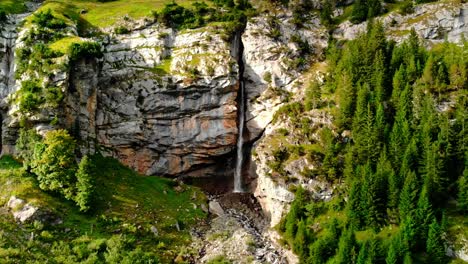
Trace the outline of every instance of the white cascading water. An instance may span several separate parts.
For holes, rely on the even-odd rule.
[[[235,171],[234,178],[234,192],[236,193],[243,192],[242,181],[242,177],[243,155],[243,135],[245,119],[245,104],[244,106],[245,100],[244,81],[241,79],[240,83],[239,114],[239,125],[238,130],[239,130],[237,142],[237,155]]]

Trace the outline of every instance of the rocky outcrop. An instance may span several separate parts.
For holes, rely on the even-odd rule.
[[[244,59],[245,67],[244,78],[246,82],[246,92],[248,96],[247,107],[247,124],[250,139],[258,138],[271,121],[273,114],[284,102],[285,96],[296,88],[294,84],[302,71],[297,62],[306,54],[302,54],[300,45],[308,45],[313,58],[320,54],[327,45],[328,33],[316,17],[307,22],[300,28],[291,23],[292,14],[287,11],[283,11],[253,18],[248,23],[242,38],[244,46]]]
[[[113,36],[105,47],[104,59],[101,74],[98,79],[98,105],[96,117],[97,142],[102,146],[108,148],[108,153],[117,157],[126,164],[145,174],[170,175],[181,175],[197,177],[215,175],[226,166],[218,166],[219,162],[226,159],[235,147],[237,131],[237,111],[238,69],[235,58],[231,56],[230,45],[222,39],[221,30],[214,28],[177,32],[154,25],[125,35]]]
[[[457,258],[462,260],[466,262],[468,262],[468,239],[467,239],[461,235],[456,239],[460,241],[456,244],[458,245],[449,244],[446,251],[446,255],[453,258]]]
[[[294,199],[293,193],[289,191],[286,184],[276,181],[271,176],[271,170],[267,164],[272,157],[271,152],[267,151],[270,147],[267,139],[279,126],[271,124],[274,114],[281,106],[285,104],[292,95],[300,96],[304,93],[302,84],[305,80],[303,70],[308,67],[299,63],[302,57],[309,56],[313,58],[319,58],[327,45],[328,35],[326,28],[321,25],[318,18],[314,17],[299,28],[291,22],[292,15],[289,11],[284,10],[280,11],[274,11],[270,14],[257,17],[248,22],[246,29],[243,35],[246,89],[248,97],[247,106],[247,124],[250,141],[263,137],[255,143],[254,150],[256,154],[253,158],[254,170],[257,178],[253,185],[253,191],[269,219],[271,227],[277,225],[288,209],[290,204]],[[309,54],[303,52],[304,45],[309,46]]]
[[[104,154],[111,155],[144,174],[193,177],[227,176],[230,162],[237,138],[237,95],[239,74],[235,49],[240,43],[230,43],[221,26],[178,32],[153,23],[147,23],[127,35],[109,35],[102,39],[81,39],[102,42],[105,57],[99,60],[88,58],[70,62],[66,55],[57,59],[56,64],[64,65],[50,74],[44,84],[60,88],[66,96],[59,108],[41,109],[39,113],[27,117],[40,134],[58,127],[67,127],[81,143],[82,153],[93,153],[98,145]],[[11,17],[0,32],[4,43],[1,53],[0,94],[5,115],[2,130],[3,153],[13,153],[21,116],[13,99],[22,81],[35,77],[34,72],[26,74],[15,80],[14,75],[14,48],[23,46],[22,37],[31,29],[25,28],[17,34],[17,27],[28,14]],[[73,37],[77,36],[77,29],[72,26],[66,32]]]
[[[15,220],[21,223],[30,223],[34,221],[37,221],[45,223],[57,223],[61,221],[61,220],[57,218],[52,214],[30,203],[26,202],[26,201],[15,196],[11,196],[9,200],[6,204],[6,206],[12,214]]]
[[[468,3],[461,3],[453,0],[452,2],[434,3],[419,5],[414,8],[414,13],[404,15],[394,12],[376,19],[382,22],[388,33],[387,37],[401,43],[409,34],[411,28],[414,28],[415,30],[422,39],[426,40],[428,44],[441,43],[446,39],[450,42],[460,42],[464,34],[465,37],[468,33]],[[367,22],[355,25],[348,21],[343,23],[335,30],[333,35],[335,38],[348,39],[355,39],[359,32],[364,32],[367,26]]]
[[[17,136],[17,126],[12,118],[7,114],[9,106],[9,98],[17,89],[15,75],[15,49],[20,41],[18,38],[18,27],[22,22],[30,13],[23,14],[18,14],[8,15],[7,20],[3,22],[0,22],[0,104],[1,124],[2,122],[1,131],[1,145],[2,153],[14,153],[14,147]],[[33,10],[37,7],[33,5],[28,7]]]

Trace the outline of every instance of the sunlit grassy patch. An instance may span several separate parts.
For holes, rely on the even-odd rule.
[[[23,0],[1,0],[0,3],[0,11],[3,11],[7,13],[13,13],[13,14],[25,12],[26,11],[26,7]]]
[[[65,37],[53,43],[49,46],[52,50],[61,52],[62,53],[64,54],[69,51],[68,50],[71,45],[71,44],[76,43],[83,42],[83,40],[79,37]]]
[[[80,18],[90,25],[89,26],[101,28],[110,26],[127,16],[130,18],[136,19],[151,16],[151,12],[159,10],[172,1],[166,0],[121,0],[106,2],[100,2],[96,0],[47,0],[40,9],[52,9],[67,15],[76,21]],[[188,7],[193,3],[197,1],[193,0],[180,0],[176,2],[181,6]]]

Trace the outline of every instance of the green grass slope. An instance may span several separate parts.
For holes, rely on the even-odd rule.
[[[183,185],[178,185],[171,180],[154,177],[144,177],[125,167],[113,159],[95,155],[92,159],[96,168],[94,173],[97,189],[92,211],[86,214],[80,213],[75,205],[53,194],[41,191],[37,186],[35,178],[25,172],[17,162],[10,157],[1,157],[0,162],[0,206],[5,205],[9,198],[14,195],[59,217],[62,221],[56,224],[35,222],[20,225],[14,221],[12,215],[3,206],[0,210],[0,263],[92,263],[166,263],[171,261],[178,255],[186,252],[185,247],[190,241],[189,231],[191,226],[202,221],[207,215],[199,208],[206,198],[198,189]],[[153,233],[155,227],[158,235]]]
[[[6,13],[11,13],[15,14],[24,12],[26,11],[26,7],[23,0],[1,0],[0,3],[0,11],[4,11]]]
[[[39,10],[45,10],[50,9],[60,14],[64,14],[69,18],[75,20],[79,20],[84,23],[89,27],[101,28],[111,26],[118,21],[126,17],[135,19],[139,19],[145,17],[150,17],[152,11],[157,11],[161,9],[167,4],[173,2],[166,0],[124,0],[108,1],[86,0],[46,0]],[[181,0],[176,3],[187,8],[197,1],[194,0]]]

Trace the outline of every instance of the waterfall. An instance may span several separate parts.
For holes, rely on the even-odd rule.
[[[237,193],[244,192],[242,179],[243,177],[242,172],[244,157],[244,151],[243,147],[244,141],[243,137],[245,124],[245,85],[243,77],[244,68],[243,55],[242,31],[238,31],[234,37],[234,41],[233,54],[237,59],[239,67],[239,79],[238,104],[238,126],[237,151],[236,162],[235,166],[234,179],[234,188],[233,192]]]
[[[242,181],[243,154],[243,134],[245,123],[245,91],[244,82],[241,78],[240,83],[239,93],[240,93],[238,112],[239,110],[239,123],[237,145],[237,154],[235,171],[234,178],[234,192],[243,192]]]

